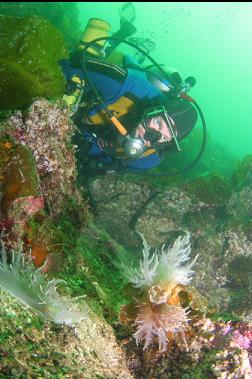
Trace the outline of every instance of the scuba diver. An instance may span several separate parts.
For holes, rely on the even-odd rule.
[[[106,21],[99,19],[90,19],[83,33],[78,49],[71,54],[69,60],[61,60],[61,66],[67,81],[67,87],[64,98],[71,112],[71,116],[79,130],[74,139],[74,143],[78,146],[77,157],[81,170],[97,172],[112,172],[139,171],[156,167],[167,154],[181,151],[180,143],[193,129],[197,121],[198,113],[193,99],[186,94],[195,83],[195,79],[191,76],[183,82],[178,72],[165,69],[151,58],[145,50],[129,41],[128,38],[136,32],[133,22],[135,18],[135,12],[132,3],[127,3],[120,9],[120,30],[109,38],[110,26]],[[141,64],[131,56],[118,53],[116,48],[122,41],[141,52]],[[150,59],[152,64],[144,67],[143,62],[145,56]]]

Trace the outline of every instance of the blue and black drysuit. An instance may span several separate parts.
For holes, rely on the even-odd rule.
[[[125,127],[130,135],[134,138],[134,133],[141,120],[142,115],[146,109],[167,102],[166,96],[148,80],[146,74],[131,57],[125,56],[123,68],[108,62],[94,59],[87,59],[86,66],[88,76],[108,107],[115,115]],[[129,159],[121,153],[114,150],[114,155],[111,151],[102,148],[94,134],[97,136],[104,135],[108,138],[112,136],[119,141],[119,133],[111,123],[109,119],[106,115],[101,104],[94,105],[90,105],[84,119],[78,118],[79,127],[84,126],[83,131],[84,139],[89,142],[88,156],[112,168],[115,161],[120,162],[120,166],[126,168],[135,170],[148,169],[156,166],[161,162],[162,158],[152,149],[147,150],[145,154],[139,158],[133,159]],[[62,60],[61,65],[66,78],[69,82],[73,76],[78,76],[80,79],[85,80],[84,73],[82,69],[71,64],[71,60]],[[86,98],[93,97],[90,88],[85,94]]]

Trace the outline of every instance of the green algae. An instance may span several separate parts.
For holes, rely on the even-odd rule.
[[[123,254],[122,248],[115,243],[107,234],[100,230],[90,223],[78,232],[74,227],[71,220],[64,219],[59,226],[62,231],[68,228],[68,244],[69,248],[67,258],[68,263],[65,272],[59,276],[66,280],[74,296],[86,294],[86,299],[89,305],[96,313],[104,316],[109,323],[117,321],[119,312],[122,304],[126,302],[123,295],[123,290],[126,284],[126,279],[123,274],[118,268],[119,254]]]
[[[238,166],[233,174],[231,178],[231,182],[234,189],[238,190],[247,185],[251,184],[252,178],[252,155],[246,155],[243,160],[239,162]]]
[[[50,99],[55,99],[63,96],[65,81],[59,65],[59,60],[67,56],[67,51],[65,47],[63,37],[60,33],[51,23],[36,16],[32,16],[20,18],[4,16],[0,16],[0,72],[1,76],[0,93],[1,98],[0,109],[4,111],[26,107],[31,104],[33,98],[44,97]]]
[[[227,203],[230,198],[232,193],[230,187],[229,183],[227,179],[219,175],[213,175],[211,176],[200,176],[187,182],[184,187],[186,191],[187,191],[198,199],[210,205],[215,206],[221,206]]]
[[[45,19],[51,22],[63,35],[65,40],[68,47],[71,48],[75,47],[79,40],[81,34],[79,20],[79,11],[77,3],[73,2],[49,2],[51,3],[43,2],[0,2],[0,14],[17,17],[23,17],[31,15],[35,15]]]
[[[236,256],[229,265],[228,275],[229,285],[230,305],[230,309],[238,315],[240,315],[247,310],[248,306],[252,301],[252,284],[251,280],[252,274],[252,256]]]

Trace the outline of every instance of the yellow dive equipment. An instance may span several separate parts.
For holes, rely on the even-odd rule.
[[[88,22],[86,27],[83,33],[78,47],[83,50],[86,45],[86,43],[88,43],[100,37],[108,37],[111,27],[111,25],[105,21],[101,19],[97,18],[91,18]],[[101,49],[104,45],[106,41],[106,39],[103,40],[96,43],[97,47],[93,44],[92,47],[88,48],[87,51],[92,54],[99,57],[101,56]]]
[[[71,85],[72,91],[69,93],[64,94],[63,99],[67,105],[68,108],[70,112],[70,116],[74,114],[78,109],[78,107],[82,97],[85,85],[85,81],[80,79],[78,76],[73,76],[70,81]]]

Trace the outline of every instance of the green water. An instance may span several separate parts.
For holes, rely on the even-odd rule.
[[[252,49],[250,48],[252,35],[252,2],[205,2],[153,2],[147,3],[133,2],[136,13],[135,24],[138,30],[133,37],[152,38],[157,46],[151,54],[159,63],[174,67],[182,74],[182,78],[192,75],[197,79],[196,85],[190,93],[196,100],[202,109],[206,119],[209,134],[208,146],[213,146],[211,142],[219,143],[220,156],[233,154],[237,158],[242,159],[244,155],[251,154],[252,136],[251,130],[252,122],[251,92],[252,84]],[[89,19],[93,17],[103,18],[111,24],[111,33],[116,32],[120,26],[119,8],[127,3],[121,2],[83,2],[79,3],[47,2],[29,3],[15,2],[0,2],[0,14],[5,14],[13,16],[37,15],[48,19],[62,34],[69,49],[74,49]],[[121,44],[119,50],[125,49]]]
[[[252,76],[252,51],[251,47],[252,31],[252,2],[221,2],[209,3],[197,2],[179,3],[173,2],[165,3],[155,2],[147,3],[133,2],[136,12],[136,19],[135,24],[137,28],[136,37],[146,37],[153,38],[156,43],[156,48],[151,55],[159,62],[177,68],[181,73],[184,79],[191,74],[196,77],[197,83],[190,93],[197,101],[204,112],[211,140],[219,143],[228,151],[232,152],[237,158],[241,158],[246,154],[252,154],[252,108],[251,104]],[[113,33],[119,28],[119,21],[118,10],[124,3],[119,2],[115,3],[91,3],[78,3],[80,11],[80,21],[83,29],[89,18],[94,17],[102,18],[111,23]]]

